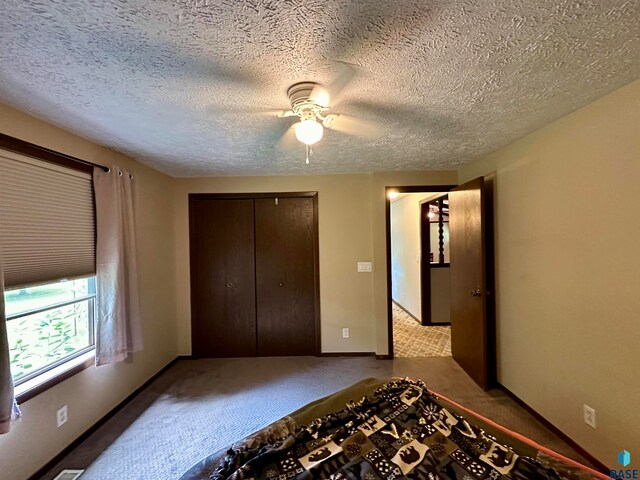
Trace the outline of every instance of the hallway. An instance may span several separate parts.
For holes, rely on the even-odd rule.
[[[393,326],[394,356],[404,358],[442,357],[451,356],[451,330],[450,326],[422,326],[393,302]]]

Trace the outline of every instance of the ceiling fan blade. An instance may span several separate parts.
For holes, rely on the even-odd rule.
[[[260,111],[255,109],[255,113],[263,115],[281,118],[296,116],[296,114],[291,110],[286,110],[279,109],[275,110],[264,110]],[[250,111],[245,111],[242,113],[253,113]]]
[[[319,85],[314,88],[310,96],[310,100],[323,107],[328,107],[332,104],[336,104],[336,100],[347,85],[352,81],[356,74],[355,65],[344,62],[338,62],[339,68],[338,74],[331,83],[325,86]]]
[[[419,109],[411,105],[395,104],[385,103],[378,101],[351,101],[346,104],[341,105],[341,109],[347,109],[350,113],[361,114],[368,117],[374,117],[387,124],[417,125],[423,128],[434,130],[445,128],[450,129],[461,128],[453,120],[450,116],[438,112],[436,107],[432,110]]]
[[[331,96],[327,88],[321,85],[317,85],[313,90],[309,98],[309,101],[326,108],[328,107],[331,101]]]
[[[354,117],[342,114],[338,115],[336,114],[325,117],[325,121],[323,123],[326,128],[350,135],[356,136],[372,140],[374,140],[382,136],[385,133],[383,127],[375,122]]]
[[[178,44],[157,38],[150,38],[145,35],[142,29],[127,29],[127,35],[115,35],[108,29],[96,27],[91,29],[90,38],[94,45],[99,45],[100,51],[112,61],[116,63],[117,67],[157,73],[161,67],[162,76],[166,80],[178,79],[182,82],[191,80],[199,84],[203,82],[214,85],[253,86],[257,84],[255,75],[245,67],[241,69],[230,66],[228,62],[215,60],[206,55],[199,55],[195,53],[196,49],[188,41]]]
[[[289,151],[299,147],[302,145],[297,139],[295,135],[295,123],[290,126],[282,136],[278,143],[278,149],[285,151]]]
[[[284,118],[297,115],[292,110],[275,109],[247,108],[228,106],[218,106],[214,105],[209,107],[210,113],[224,115],[258,115],[268,117]]]
[[[245,109],[239,111],[239,113],[256,114],[274,117],[283,118],[297,115],[293,111],[289,110],[276,109],[266,110],[258,110],[260,109],[250,110]]]

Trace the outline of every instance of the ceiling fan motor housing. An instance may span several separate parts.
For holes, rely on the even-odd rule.
[[[301,82],[291,86],[287,93],[291,104],[292,110],[296,115],[300,116],[303,120],[307,118],[314,118],[325,109],[310,99],[310,97],[314,89],[318,84],[314,82]]]

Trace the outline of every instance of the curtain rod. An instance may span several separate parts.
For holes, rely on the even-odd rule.
[[[59,152],[22,140],[0,133],[0,148],[39,159],[47,161],[90,173],[95,166],[101,168],[106,172],[110,172],[110,167],[100,164],[84,160]]]

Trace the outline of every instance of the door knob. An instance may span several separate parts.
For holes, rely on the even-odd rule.
[[[227,283],[227,288],[231,288],[232,287],[232,283],[230,282]]]
[[[472,290],[471,293],[471,295],[475,297],[479,297],[482,296],[482,292],[478,287],[476,290]]]
[[[284,284],[281,282],[280,284],[279,282],[279,287],[283,287]]]

